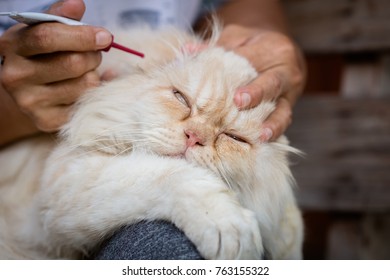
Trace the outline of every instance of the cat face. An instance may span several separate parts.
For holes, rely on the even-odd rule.
[[[145,149],[164,156],[185,158],[189,162],[205,167],[224,177],[246,176],[247,171],[254,168],[261,144],[259,140],[261,124],[274,108],[272,103],[266,102],[253,109],[239,111],[233,101],[235,90],[240,86],[247,84],[257,76],[256,72],[246,60],[230,52],[217,48],[211,48],[195,55],[185,55],[162,66],[152,68],[147,72],[143,72],[111,82],[104,86],[87,94],[85,98],[80,102],[79,107],[71,121],[64,131],[68,139],[72,139],[74,145],[88,146],[108,153],[119,154],[136,149]]]
[[[226,52],[220,49],[211,49],[185,60],[174,61],[168,65],[164,69],[151,74],[152,78],[161,82],[154,92],[156,102],[153,107],[159,107],[155,114],[145,117],[145,124],[143,128],[145,138],[138,142],[143,143],[148,143],[148,147],[156,153],[163,155],[182,157],[189,161],[208,168],[217,173],[229,167],[234,162],[244,168],[252,164],[255,156],[254,150],[259,147],[260,126],[265,117],[273,110],[273,104],[266,103],[257,108],[246,111],[239,111],[233,101],[233,97],[236,89],[248,83],[258,75],[246,60],[232,53]]]

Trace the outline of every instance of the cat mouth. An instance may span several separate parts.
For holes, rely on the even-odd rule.
[[[185,154],[183,153],[180,153],[176,154],[172,154],[168,155],[169,157],[181,159],[186,159]]]
[[[185,150],[180,152],[167,154],[165,155],[171,157],[175,158],[184,159],[188,160],[188,154],[187,154],[189,150],[188,146],[187,148],[183,149]]]

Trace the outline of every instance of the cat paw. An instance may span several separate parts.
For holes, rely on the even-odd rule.
[[[240,207],[235,207],[234,211],[226,211],[223,216],[212,218],[209,213],[205,213],[206,218],[206,222],[199,220],[196,224],[196,234],[187,234],[194,243],[202,256],[206,259],[261,259],[263,256],[263,251],[262,240],[257,220],[253,212]]]

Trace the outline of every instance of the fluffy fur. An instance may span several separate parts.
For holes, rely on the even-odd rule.
[[[206,259],[258,259],[265,256],[276,259],[298,259],[302,257],[301,250],[303,234],[302,220],[293,195],[293,181],[288,165],[287,153],[294,151],[283,137],[272,143],[260,143],[261,124],[274,109],[273,102],[265,102],[250,110],[239,111],[233,103],[233,95],[236,88],[248,83],[258,75],[245,59],[233,53],[214,46],[198,53],[188,53],[180,48],[186,43],[200,41],[196,37],[176,30],[154,31],[137,29],[116,37],[118,41],[145,52],[147,58],[143,59],[111,50],[111,58],[105,60],[102,69],[115,68],[120,77],[86,93],[78,102],[71,120],[63,127],[59,141],[53,141],[48,135],[30,139],[3,150],[0,154],[0,259],[13,259],[77,258],[84,255],[121,226],[143,220],[161,219],[170,221],[183,230]]]

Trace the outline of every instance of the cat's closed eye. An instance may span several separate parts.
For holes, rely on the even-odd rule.
[[[233,134],[229,133],[225,133],[225,135],[238,142],[240,142],[244,143],[249,144],[248,141],[243,138]]]
[[[183,104],[188,107],[190,107],[190,105],[187,99],[184,94],[180,91],[174,88],[173,87],[172,91],[176,98]]]

